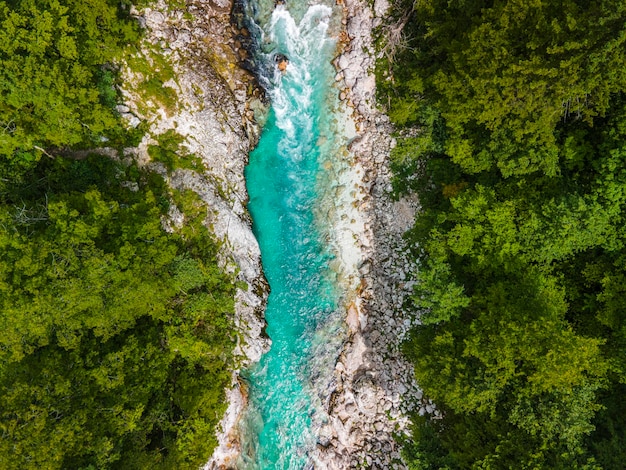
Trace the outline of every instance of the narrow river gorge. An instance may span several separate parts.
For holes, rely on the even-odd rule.
[[[239,468],[264,469],[299,469],[312,465],[311,451],[315,448],[320,427],[329,422],[322,401],[346,336],[345,313],[356,287],[359,253],[354,234],[359,225],[358,217],[351,208],[349,139],[355,136],[354,125],[338,96],[332,59],[336,56],[341,10],[333,4],[275,6],[273,2],[263,1],[247,5],[251,29],[258,41],[259,79],[272,103],[258,146],[252,153],[246,175],[254,231],[261,248],[263,268],[271,289],[265,314],[272,346],[259,362],[242,374],[249,384],[248,408],[241,423],[242,449]],[[278,65],[282,60],[287,70],[280,71]]]

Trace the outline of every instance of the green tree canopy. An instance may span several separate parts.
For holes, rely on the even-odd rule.
[[[416,3],[414,15],[417,21],[409,26],[420,42],[413,52],[403,56],[402,60],[414,62],[414,67],[398,69],[399,88],[404,92],[394,100],[394,113],[406,120],[418,118],[413,112],[424,105],[415,104],[420,95],[435,107],[444,120],[448,138],[445,144],[445,152],[469,174],[496,168],[505,176],[531,173],[538,170],[553,176],[559,171],[559,151],[557,129],[561,122],[575,119],[590,120],[607,112],[611,95],[626,88],[626,28],[624,24],[626,5],[607,0],[590,1],[519,0],[460,2],[431,0]]]
[[[216,246],[200,219],[182,233],[165,233],[161,220],[171,197],[157,177],[138,173],[99,156],[84,161],[44,160],[27,175],[30,182],[17,185],[2,198],[0,211],[0,322],[3,332],[0,338],[0,467],[9,468],[188,468],[199,465],[216,444],[214,429],[224,409],[223,393],[230,377],[233,342],[232,323],[234,282],[217,267]],[[186,214],[194,214],[194,198],[177,196]]]
[[[84,146],[91,147],[119,124],[112,107],[115,103],[115,93],[112,87],[112,67],[114,59],[120,57],[124,47],[138,39],[138,25],[127,15],[128,3],[111,0],[21,0],[0,2],[0,157],[11,164],[2,166],[4,176],[14,177],[11,171],[31,165],[47,150],[69,147]]]
[[[414,257],[421,263],[412,300],[420,319],[405,346],[420,384],[443,412],[441,421],[415,418],[415,438],[405,449],[413,468],[472,468],[613,469],[623,461],[626,415],[619,405],[625,382],[625,355],[626,205],[626,104],[626,5],[620,2],[557,0],[452,2],[431,0],[408,3],[409,19],[405,31],[408,46],[398,52],[395,63],[384,64],[388,77],[380,83],[397,126],[411,126],[392,153],[396,192],[417,190],[423,209],[407,236]],[[406,5],[397,1],[398,16],[405,19]]]

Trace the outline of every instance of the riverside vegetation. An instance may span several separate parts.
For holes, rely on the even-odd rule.
[[[224,389],[229,382],[235,334],[231,324],[235,289],[232,278],[219,270],[216,259],[218,245],[202,223],[201,210],[193,193],[172,191],[158,174],[88,151],[97,147],[121,148],[136,145],[143,126],[128,132],[116,111],[116,63],[137,46],[142,34],[125,1],[101,0],[26,0],[0,2],[0,309],[0,468],[195,468],[205,461],[216,444],[214,429],[225,408]],[[155,145],[150,151],[169,166],[177,165],[176,136],[168,135],[162,149]],[[173,203],[190,219],[181,227],[165,231],[162,223]]]
[[[405,445],[405,458],[414,469],[514,468],[575,469],[622,469],[626,458],[626,409],[623,404],[626,388],[626,96],[626,4],[605,0],[470,1],[429,0],[422,2],[395,2],[396,22],[388,29],[399,42],[388,44],[378,69],[381,101],[386,102],[401,137],[392,155],[398,193],[418,192],[423,210],[406,236],[421,267],[412,303],[421,318],[404,347],[426,396],[435,402],[443,417],[414,417],[414,437]]]

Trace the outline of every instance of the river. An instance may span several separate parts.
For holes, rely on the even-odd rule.
[[[345,337],[345,307],[354,294],[357,254],[345,225],[356,222],[349,219],[350,196],[345,179],[350,167],[347,145],[354,134],[354,126],[340,100],[334,82],[335,70],[331,62],[337,53],[337,38],[341,25],[341,9],[333,3],[276,5],[272,2],[262,0],[246,5],[251,32],[258,40],[259,79],[272,103],[258,146],[251,154],[246,176],[250,199],[248,207],[253,219],[253,229],[261,248],[263,268],[271,289],[266,312],[267,332],[272,342],[271,350],[243,376],[249,384],[248,408],[240,424],[242,451],[239,467],[249,469],[299,469],[312,467],[311,451],[316,445],[316,432],[327,420],[323,407],[335,364]],[[289,60],[283,73],[276,65],[283,55]]]

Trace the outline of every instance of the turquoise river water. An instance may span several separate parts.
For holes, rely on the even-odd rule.
[[[240,469],[307,469],[313,464],[310,451],[315,448],[315,429],[325,418],[322,406],[323,390],[329,382],[344,332],[342,309],[346,296],[333,239],[332,214],[337,202],[335,176],[338,158],[345,150],[347,139],[334,81],[335,70],[330,62],[336,54],[336,38],[340,25],[340,11],[333,3],[274,5],[273,1],[261,0],[246,6],[253,31],[259,42],[260,79],[270,98],[271,106],[258,147],[251,154],[246,173],[253,227],[261,248],[263,267],[271,289],[266,312],[267,332],[272,341],[272,347],[259,363],[243,375],[249,383],[249,406],[241,424],[242,450]],[[283,53],[290,60],[286,72],[282,73],[276,68],[276,56]]]

